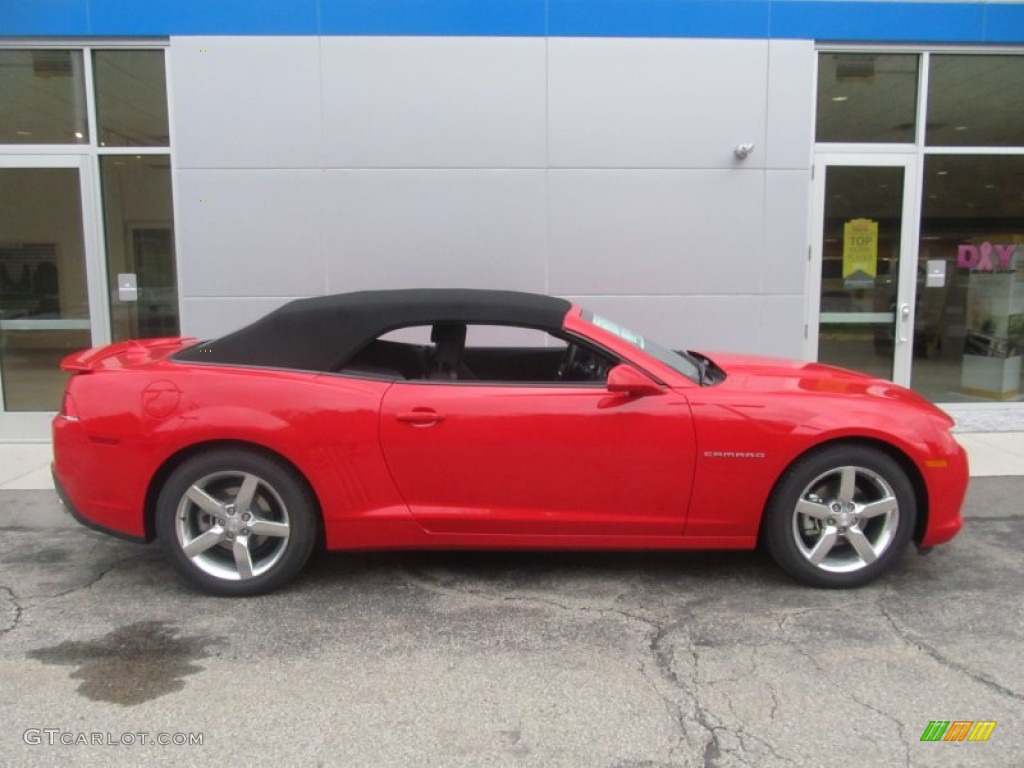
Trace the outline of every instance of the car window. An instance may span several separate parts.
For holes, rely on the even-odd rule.
[[[613,355],[584,341],[553,334],[541,329],[515,326],[438,323],[430,326],[415,326],[396,329],[376,339],[358,353],[341,368],[341,372],[354,375],[410,380],[536,385],[588,384],[603,385],[611,368],[619,362]]]
[[[500,347],[545,348],[556,347],[564,349],[567,343],[564,339],[558,338],[543,330],[538,329],[513,326],[481,325],[472,324],[467,326],[467,334],[466,343],[467,349],[483,347]]]
[[[466,347],[545,347],[556,346],[564,348],[567,342],[540,329],[513,326],[474,324],[467,324]],[[381,336],[379,340],[421,345],[430,345],[433,325],[418,325],[393,330]]]
[[[705,369],[708,363],[695,358],[691,353],[670,350],[649,338],[628,329],[618,323],[588,310],[583,310],[581,317],[595,326],[620,338],[664,364],[683,374],[695,382],[702,383],[705,379]]]
[[[414,326],[396,329],[385,334],[380,337],[381,341],[398,342],[419,345],[430,345],[431,326],[427,325]]]

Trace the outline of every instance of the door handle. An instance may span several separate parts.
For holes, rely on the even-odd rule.
[[[898,321],[898,338],[899,342],[904,343],[908,341],[908,338],[906,334],[906,326],[910,317],[910,307],[909,303],[900,304],[900,308]]]
[[[444,417],[432,409],[423,408],[421,409],[415,409],[411,411],[401,412],[396,415],[397,420],[406,423],[422,426],[429,426],[443,421]]]

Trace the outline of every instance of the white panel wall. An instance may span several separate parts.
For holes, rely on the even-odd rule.
[[[316,168],[322,165],[322,131],[319,44],[314,37],[191,37],[172,39],[170,69],[174,123],[174,161],[178,168]]]
[[[785,295],[767,295],[760,297],[759,330],[759,348],[771,354],[797,358],[801,356],[804,341],[803,330],[806,303],[803,296]]]
[[[370,288],[425,286],[491,287],[555,293],[577,299],[674,345],[798,355],[802,348],[814,67],[813,44],[799,41],[312,37],[304,38],[174,38],[170,47],[177,229],[184,330],[207,337],[231,329],[294,296]],[[737,160],[732,149],[745,141],[757,145],[748,160]]]
[[[739,143],[752,142],[763,147],[765,132],[765,106],[769,43],[762,41],[651,39],[572,39],[551,39],[549,46],[549,140],[551,165],[558,167],[683,168],[740,167],[732,151]],[[763,167],[763,149],[742,163],[743,168]]]
[[[552,293],[581,295],[634,294],[757,294],[762,232],[764,173],[723,170],[678,171],[674,170],[552,170],[550,174],[550,285]]]
[[[774,40],[769,42],[768,80],[766,104],[767,121],[765,161],[768,168],[785,169],[808,169],[813,145],[813,126],[811,100],[815,98],[815,53],[812,45],[805,41]]]
[[[182,296],[223,296],[303,296],[323,293],[326,288],[326,249],[325,212],[327,201],[322,170],[181,169],[176,173],[177,241]]]
[[[205,340],[225,334],[256,320],[295,297],[227,297],[205,298],[186,297],[181,300],[182,310],[182,334],[191,335]]]
[[[538,170],[411,170],[333,171],[327,171],[326,197],[328,214],[325,224],[328,246],[328,291],[333,292],[367,289],[420,287],[472,287],[545,292],[545,172]]]
[[[810,202],[810,169],[797,170],[770,170],[765,173],[763,212],[764,232],[757,251],[760,280],[759,292],[771,294],[803,294],[809,255],[808,213]]]
[[[409,38],[340,37],[322,39],[322,71],[325,164],[330,167],[447,168],[542,168],[545,164],[545,43],[544,39],[415,37]]]

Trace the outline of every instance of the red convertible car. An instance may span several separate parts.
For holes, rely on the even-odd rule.
[[[229,595],[254,595],[280,586],[297,575],[319,541],[329,550],[402,548],[663,549],[747,549],[762,544],[781,567],[802,582],[823,587],[855,587],[895,566],[912,539],[922,549],[948,541],[959,531],[968,474],[965,453],[950,433],[953,420],[920,397],[890,382],[819,364],[737,355],[675,352],[561,298],[511,292],[475,290],[406,290],[352,293],[293,301],[243,329],[212,341],[181,338],[130,341],[74,354],[62,362],[70,376],[61,411],[53,422],[56,487],[72,515],[88,526],[141,541],[157,539],[180,574],[208,591]]]

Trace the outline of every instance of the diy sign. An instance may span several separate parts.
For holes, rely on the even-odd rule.
[[[989,242],[984,242],[979,246],[964,244],[958,245],[957,267],[983,271],[993,271],[997,269],[1011,269],[1015,252],[1016,244],[993,244]]]

